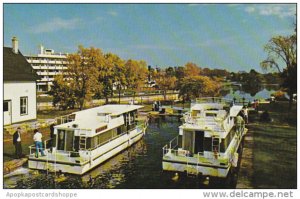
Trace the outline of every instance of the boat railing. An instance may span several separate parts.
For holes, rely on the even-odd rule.
[[[74,121],[75,119],[75,114],[70,114],[68,115],[60,116],[55,118],[56,122],[56,124],[62,124]]]
[[[177,136],[174,138],[167,144],[163,147],[163,155],[167,154],[168,153],[174,153],[172,154],[178,155],[178,150],[181,146],[181,142],[179,136]]]
[[[52,140],[54,139],[48,139],[44,141],[43,144],[44,147],[43,147],[39,149],[46,150],[48,149],[51,148],[52,144]],[[36,150],[36,144],[35,143],[29,146],[29,151],[30,153],[28,154],[32,154],[33,149],[35,152]]]
[[[194,103],[218,103],[229,104],[233,101],[231,100],[226,98],[218,97],[201,97],[203,98],[198,98],[191,102]]]

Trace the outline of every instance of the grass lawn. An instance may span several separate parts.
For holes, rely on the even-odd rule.
[[[13,139],[13,135],[6,134],[4,135],[3,150],[3,161],[5,162],[14,159],[15,151],[15,147],[14,147],[12,139]],[[22,132],[21,136],[22,142],[22,151],[24,155],[29,155],[29,146],[33,144],[34,144],[33,138],[34,134],[32,129],[31,131],[26,132]],[[46,140],[50,138],[50,131],[49,127],[47,128],[43,128],[39,129],[40,131],[43,135],[43,140]]]
[[[288,104],[284,102],[278,102],[274,104],[260,106],[260,110],[267,110],[269,111],[272,122],[268,123],[260,122],[257,115],[252,116],[254,122],[250,124],[248,128],[253,132],[254,145],[253,148],[253,175],[252,184],[254,188],[284,188],[288,189],[293,188],[297,188],[297,126],[295,121],[297,121],[297,114],[296,105],[294,104],[291,112],[288,112]]]

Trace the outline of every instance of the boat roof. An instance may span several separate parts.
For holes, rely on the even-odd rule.
[[[87,112],[92,114],[96,112],[97,114],[100,113],[105,114],[109,114],[113,116],[115,116],[128,112],[142,108],[143,106],[138,105],[134,105],[118,104],[112,104],[108,105],[105,105],[93,108],[80,111],[75,112],[72,114],[76,114],[76,117],[79,114],[83,114],[87,113]]]
[[[233,105],[230,109],[230,116],[232,117],[236,117],[242,109],[243,107],[244,106],[237,105]]]
[[[200,104],[195,104],[190,108],[193,110],[200,110],[215,109],[223,109],[224,105],[219,103],[202,103]]]
[[[75,124],[77,125],[77,128],[82,129],[92,130],[106,126],[108,126],[108,123],[104,122],[102,117],[99,117],[99,114],[105,114],[113,116],[116,116],[124,113],[133,111],[141,108],[144,106],[134,105],[103,105],[105,106],[101,106],[93,108],[75,112],[72,114],[75,114],[75,120],[71,122],[66,123],[55,126],[57,128],[73,128],[72,125]]]

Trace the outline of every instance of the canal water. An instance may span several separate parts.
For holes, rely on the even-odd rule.
[[[129,149],[122,152],[94,169],[83,176],[69,175],[65,175],[65,177],[57,178],[54,174],[38,173],[34,171],[22,168],[10,174],[12,176],[4,178],[4,188],[32,188],[37,189],[41,188],[76,189],[82,188],[93,189],[104,189],[108,188],[127,189],[160,189],[171,188],[184,189],[207,188],[234,188],[234,183],[225,184],[223,183],[214,183],[208,184],[207,181],[181,175],[177,181],[172,180],[173,174],[162,171],[162,147],[178,134],[178,127],[181,123],[179,117],[162,116],[151,118],[149,124],[146,134],[143,139],[134,145]]]

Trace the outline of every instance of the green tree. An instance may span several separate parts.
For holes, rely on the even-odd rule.
[[[290,36],[276,36],[270,39],[270,41],[265,45],[264,49],[268,54],[268,58],[261,62],[261,66],[263,69],[267,69],[275,67],[281,75],[280,75],[283,80],[283,84],[281,85],[287,92],[290,98],[289,103],[289,110],[292,106],[293,94],[297,92],[297,38],[296,33]],[[295,30],[296,31],[296,27]]]
[[[122,83],[124,86],[125,82],[124,61],[118,55],[110,53],[108,53],[104,55],[105,59],[105,67],[102,69],[100,69],[99,81],[104,83],[102,94],[105,98],[106,104],[108,103],[108,98],[113,95],[113,91],[115,85],[119,93],[119,103],[120,101],[120,94],[122,89]]]

